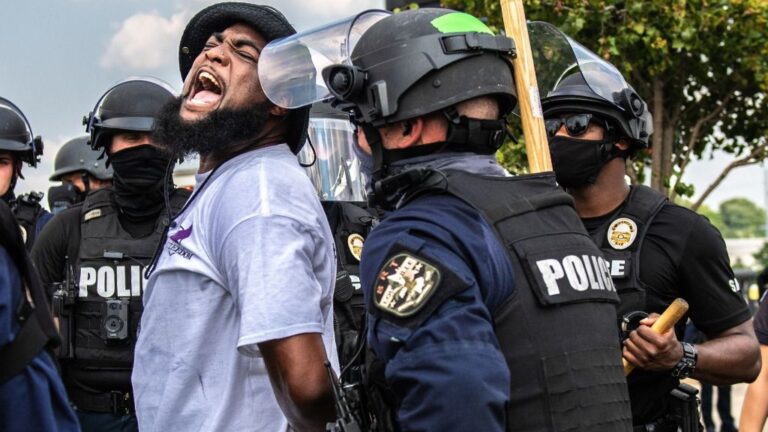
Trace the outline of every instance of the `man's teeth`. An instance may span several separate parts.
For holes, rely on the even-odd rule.
[[[221,87],[221,86],[217,79],[209,72],[204,71],[199,74],[198,80],[199,79],[204,89],[209,90],[213,87],[218,91]]]

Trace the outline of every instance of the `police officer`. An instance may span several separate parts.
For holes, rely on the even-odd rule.
[[[95,190],[111,186],[112,168],[106,166],[106,159],[102,157],[103,152],[94,150],[88,144],[89,136],[80,136],[67,141],[57,152],[54,163],[54,172],[48,179],[53,182],[62,181],[61,186],[52,186],[49,190],[48,195],[49,207],[54,215],[72,205],[82,201],[91,190]]]
[[[358,127],[359,144],[367,155],[373,188],[369,198],[387,212],[365,242],[361,265],[361,278],[368,314],[368,344],[375,358],[370,364],[371,401],[377,406],[377,427],[384,430],[631,431],[630,412],[613,317],[618,299],[601,255],[585,233],[567,197],[548,174],[514,178],[497,164],[494,155],[506,135],[506,117],[517,103],[509,59],[515,47],[509,38],[494,35],[483,22],[469,15],[445,9],[424,9],[403,12],[380,19],[361,35],[349,58],[321,71],[339,107],[352,110]],[[261,66],[270,60],[265,48]]]
[[[38,192],[30,192],[17,197],[13,192],[19,178],[24,178],[22,174],[22,164],[25,163],[34,168],[40,160],[43,150],[43,144],[40,137],[34,137],[30,124],[20,109],[10,101],[0,97],[0,198],[9,205],[21,228],[27,249],[30,250],[35,240],[45,224],[51,219],[52,215],[40,206],[43,194]]]
[[[366,180],[357,153],[355,132],[348,113],[331,107],[329,103],[317,103],[312,106],[308,131],[309,143],[302,148],[299,157],[316,189],[334,236],[337,264],[336,285],[334,295],[335,336],[339,354],[339,360],[343,370],[357,373],[351,365],[358,351],[365,312],[360,280],[359,266],[364,242],[370,231],[377,222],[375,211],[367,206],[365,187]],[[359,380],[359,376],[352,377],[345,374],[341,378],[347,382]]]
[[[59,339],[48,309],[45,293],[26,250],[15,218],[4,201],[0,201],[0,285],[2,292],[0,299],[0,430],[8,432],[41,431],[70,431],[75,432],[80,430],[75,414],[67,403],[67,396],[53,358],[53,350],[58,343]]]
[[[704,217],[670,202],[660,193],[642,185],[627,185],[625,178],[625,161],[647,145],[652,131],[652,120],[646,104],[615,68],[588,50],[560,34],[562,48],[553,51],[575,53],[560,73],[550,61],[551,90],[542,101],[552,158],[557,180],[575,200],[576,210],[595,243],[603,250],[621,300],[618,313],[628,337],[624,343],[623,357],[637,368],[628,378],[635,430],[698,430],[698,419],[681,419],[677,410],[681,400],[695,406],[695,399],[684,394],[686,387],[678,388],[680,380],[690,376],[716,385],[755,380],[760,368],[759,352],[747,307],[741,296],[721,235]],[[649,329],[656,317],[644,318],[650,313],[662,313],[677,296],[688,300],[690,319],[709,337],[701,344],[681,343],[686,317],[680,320],[675,330],[661,335]],[[560,32],[550,28],[543,30],[554,34]]]
[[[168,199],[171,208],[167,209],[163,191],[170,188],[171,158],[154,145],[151,137],[157,112],[175,96],[165,83],[152,80],[132,79],[117,84],[103,95],[87,119],[90,144],[94,151],[103,151],[113,170],[114,187],[90,191],[84,202],[58,214],[40,236],[40,241],[33,251],[33,258],[46,285],[57,284],[53,306],[59,306],[63,344],[60,354],[66,387],[85,431],[137,430],[130,379],[134,346],[142,307],[143,273],[169,221],[169,214],[179,210],[189,196],[186,190],[172,190]]]

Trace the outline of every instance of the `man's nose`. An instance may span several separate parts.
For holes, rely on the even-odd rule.
[[[224,66],[228,65],[229,61],[229,57],[226,51],[224,44],[221,44],[206,51],[205,50],[205,55],[208,60],[212,62],[218,62]]]

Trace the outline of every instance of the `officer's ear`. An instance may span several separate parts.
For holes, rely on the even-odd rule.
[[[398,122],[392,125],[391,134],[390,134],[393,144],[391,148],[401,149],[411,147],[422,143],[425,124],[423,118],[419,117],[419,118]]]
[[[288,114],[288,110],[282,107],[275,105],[274,105],[269,109],[269,113],[271,116],[278,117],[284,117]]]
[[[618,142],[614,144],[616,148],[617,148],[622,151],[626,151],[630,148],[630,144],[627,142],[625,138],[621,138]]]

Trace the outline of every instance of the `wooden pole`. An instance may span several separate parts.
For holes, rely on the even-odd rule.
[[[527,152],[530,172],[534,173],[548,171],[552,171],[552,166],[535,72],[528,32],[522,0],[501,0],[501,6],[506,35],[514,40],[517,54],[513,62],[515,81]]]
[[[668,331],[678,322],[687,311],[689,306],[685,300],[681,298],[677,298],[652,325],[651,329],[660,334],[666,333]],[[626,359],[623,359],[623,364],[625,376],[632,372],[635,366],[627,361]]]

